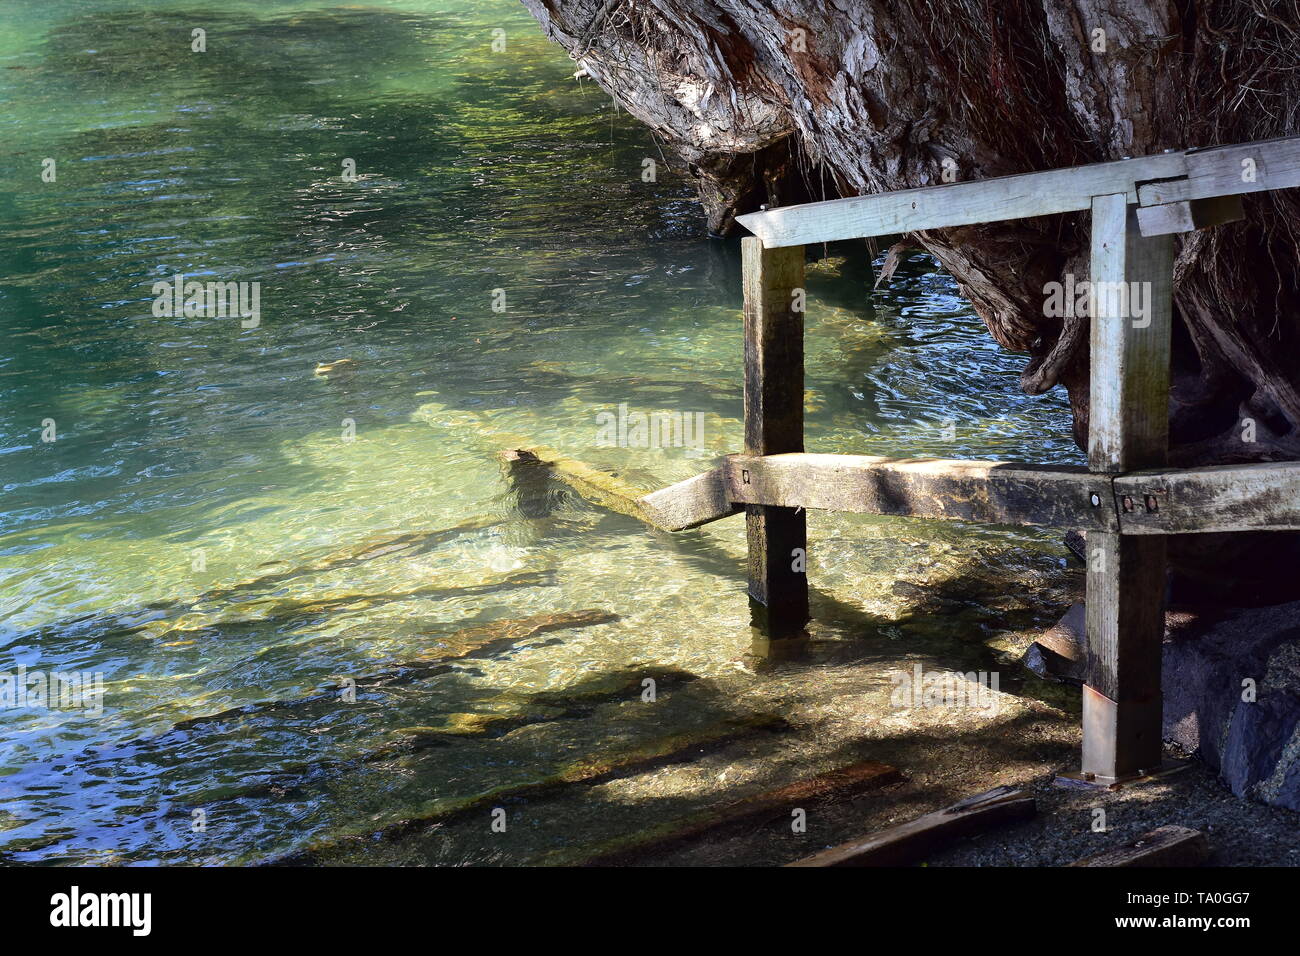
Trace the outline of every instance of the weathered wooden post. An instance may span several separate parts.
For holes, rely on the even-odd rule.
[[[766,248],[757,237],[742,239],[744,310],[744,449],[747,456],[803,452],[803,406],[804,400],[803,319],[804,246]],[[806,571],[806,519],[803,509],[761,505],[746,505],[749,593],[753,625],[766,637],[779,638],[800,634],[809,619]]]
[[[1093,472],[1112,474],[1163,466],[1166,460],[1172,312],[1173,236],[1143,237],[1124,193],[1096,196],[1091,202],[1091,382],[1088,465]],[[1111,780],[1159,768],[1162,756],[1161,648],[1164,628],[1165,536],[1135,536],[1106,531],[1089,531],[1087,538],[1088,562],[1087,589],[1088,676],[1083,698],[1083,773]],[[1154,496],[1138,500],[1117,492],[1115,506],[1121,514],[1158,509]],[[1139,320],[1132,315],[1133,294],[1140,294],[1149,311]]]

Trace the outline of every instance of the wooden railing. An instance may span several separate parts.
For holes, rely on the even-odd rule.
[[[774,209],[737,217],[755,236],[743,240],[745,449],[722,467],[643,497],[638,503],[646,521],[678,531],[745,510],[749,553],[749,591],[758,624],[773,638],[798,633],[809,620],[805,565],[793,558],[807,547],[804,508],[1086,529],[1088,674],[1084,691],[1082,776],[1106,784],[1157,769],[1162,761],[1161,647],[1164,631],[1165,535],[1180,533],[1300,529],[1300,463],[1240,465],[1170,470],[1166,465],[1174,235],[1242,218],[1240,194],[1300,186],[1300,136],[1210,149],[1179,151],[1113,162]],[[803,445],[803,291],[804,244],[992,222],[1083,210],[1091,210],[1091,283],[1143,283],[1146,304],[1140,324],[1119,313],[1108,297],[1095,297],[1091,326],[1091,410],[1087,469],[990,462],[806,454]]]

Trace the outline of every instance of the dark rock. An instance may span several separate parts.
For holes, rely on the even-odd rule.
[[[1274,699],[1238,704],[1229,724],[1227,737],[1221,753],[1221,774],[1237,796],[1249,796],[1253,788],[1265,783],[1272,776],[1295,729],[1300,712],[1297,708],[1297,700]]]
[[[1075,603],[1066,613],[1058,623],[1038,637],[1025,653],[1022,662],[1035,674],[1045,679],[1071,683],[1082,683],[1086,675],[1086,631],[1085,608],[1084,603]]]
[[[1165,738],[1189,752],[1194,751],[1221,776],[1234,795],[1300,811],[1300,601],[1286,604],[1229,611],[1169,611],[1166,616],[1166,637],[1163,650],[1163,706]],[[1086,640],[1085,607],[1080,602],[1032,644],[1021,661],[1038,676],[1065,682],[1082,682],[1086,674]],[[1249,699],[1247,680],[1253,681],[1254,699]]]
[[[1074,663],[1037,643],[1033,643],[1026,651],[1021,661],[1030,671],[1041,678],[1066,683],[1083,684],[1082,669]]]
[[[1300,811],[1300,652],[1300,601],[1287,604],[1236,611],[1216,620],[1193,620],[1171,629],[1164,646],[1164,718],[1166,738],[1189,750],[1198,750],[1203,760],[1218,771],[1235,795]],[[1248,700],[1246,680],[1254,681],[1255,700]]]

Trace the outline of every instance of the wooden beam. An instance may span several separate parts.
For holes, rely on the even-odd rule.
[[[1116,477],[1114,489],[1124,535],[1152,535],[1263,530],[1300,530],[1300,462],[1277,462],[1135,472]]]
[[[735,217],[769,248],[1009,220],[1089,209],[1094,195],[1121,193],[1136,203],[1138,182],[1184,175],[1186,169],[1182,152],[1175,152],[1119,161],[881,193],[844,199],[784,207]]]
[[[529,465],[544,469],[592,503],[633,517],[660,531],[679,532],[739,513],[748,505],[958,520],[984,523],[1062,527],[1144,536],[1192,533],[1300,530],[1300,461],[1138,471],[1117,475],[1094,474],[1075,466],[954,459],[902,459],[868,456],[795,453],[765,456],[731,455],[722,466],[648,494],[607,473],[555,453],[547,460],[528,450],[512,449],[501,455],[516,470]]]
[[[1101,282],[1139,291],[1146,311],[1140,319],[1116,297],[1094,294],[1092,303],[1089,462],[1091,471],[1111,474],[1164,464],[1167,445],[1173,250],[1171,236],[1143,238],[1125,193],[1094,198],[1092,206],[1091,275],[1094,290]],[[1156,536],[1137,538],[1106,531],[1089,533],[1087,587],[1088,676],[1083,696],[1083,772],[1107,781],[1159,766],[1162,750],[1160,678],[1166,539]]]
[[[553,449],[537,445],[534,449],[506,449],[499,452],[499,458],[506,466],[514,481],[521,481],[528,468],[544,468],[584,499],[600,507],[626,515],[660,530],[671,531],[680,529],[659,524],[659,512],[643,507],[642,502],[646,496],[643,489],[633,486],[612,474],[592,467],[583,462],[563,456]]]
[[[1147,237],[1188,232],[1242,220],[1246,217],[1240,196],[1233,195],[1203,199],[1187,200],[1151,206],[1139,206],[1136,211],[1141,234]]]
[[[994,222],[1089,209],[1095,196],[1122,194],[1128,202],[1151,206],[1300,185],[1300,135],[1240,145],[1165,153],[1131,159],[964,182],[923,187],[779,208],[740,216],[736,219],[770,248]]]
[[[1010,787],[999,787],[944,809],[821,852],[788,865],[794,867],[890,866],[904,865],[955,840],[995,825],[1028,819],[1036,813],[1036,801],[1023,792]]]
[[[1176,825],[1166,825],[1158,828],[1122,845],[1085,858],[1069,865],[1073,867],[1171,867],[1198,866],[1205,863],[1209,855],[1209,846],[1205,835],[1200,831]]]
[[[804,385],[803,350],[803,319],[804,251],[801,245],[782,249],[767,249],[755,238],[742,239],[744,306],[744,395],[745,452],[753,456],[803,451]],[[804,513],[790,508],[750,505],[746,507],[749,586],[754,625],[767,637],[794,636],[802,631],[809,618],[806,573],[806,521]]]
[[[795,453],[766,456],[730,456],[723,468],[727,497],[735,503],[959,520],[988,523],[1073,527],[1091,530],[1118,530],[1109,476],[1090,474],[1082,468],[949,459],[897,459],[867,456]]]
[[[1139,200],[1144,205],[1153,205],[1300,186],[1300,135],[1241,144],[1185,151],[1186,172],[1178,178],[1142,184],[1139,188]]]
[[[639,499],[638,503],[644,514],[658,528],[674,532],[689,529],[739,512],[743,508],[729,499],[723,471],[720,467],[651,493]]]

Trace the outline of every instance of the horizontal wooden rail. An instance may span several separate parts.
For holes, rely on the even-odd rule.
[[[1300,137],[1292,136],[1238,145],[1189,150],[1185,153],[1186,173],[1177,179],[1144,183],[1139,188],[1139,200],[1143,206],[1207,199],[1217,197],[1300,186]]]
[[[646,520],[661,529],[671,531],[686,530],[739,512],[742,507],[729,499],[722,469],[717,468],[643,496],[637,503]]]
[[[1300,135],[1236,146],[1173,152],[1097,164],[917,188],[786,207],[738,216],[737,220],[770,248],[1002,221],[1090,209],[1093,196],[1125,194],[1129,202],[1156,205],[1300,185]]]
[[[1084,468],[946,459],[898,459],[862,456],[799,453],[765,456],[731,456],[724,468],[729,500],[745,503],[877,514],[965,520],[975,522],[1054,526],[1102,530],[1118,530],[1109,476],[1089,474]]]
[[[1300,462],[1280,462],[1134,472],[1115,477],[1114,491],[1123,534],[1167,534],[1264,530],[1300,530]]]
[[[1091,474],[1081,467],[954,459],[902,459],[866,456],[796,453],[764,456],[731,455],[722,466],[641,497],[634,504],[638,517],[658,528],[677,532],[738,513],[747,504],[1021,525],[1054,526],[1142,535],[1300,529],[1300,461],[1144,471],[1117,475]]]

